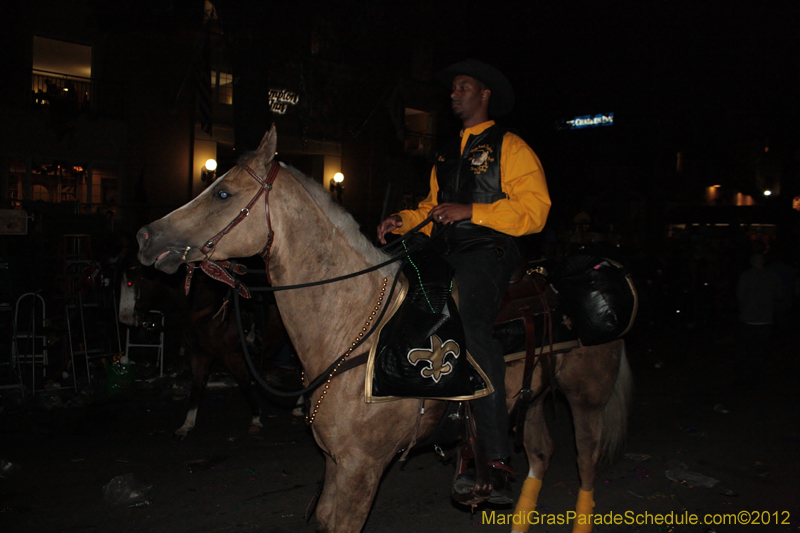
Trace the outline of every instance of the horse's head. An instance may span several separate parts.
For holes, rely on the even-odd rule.
[[[246,166],[238,165],[218,179],[193,200],[162,218],[141,228],[137,235],[139,246],[139,259],[143,265],[155,264],[156,268],[168,273],[174,273],[182,263],[199,262],[208,257],[218,260],[234,257],[247,257],[257,254],[266,244],[268,228],[264,221],[266,205],[265,200],[260,200],[247,207],[259,192],[266,198],[267,188],[247,171],[248,167],[257,176],[265,178],[275,155],[277,134],[274,126],[263,138],[256,154],[246,161]]]

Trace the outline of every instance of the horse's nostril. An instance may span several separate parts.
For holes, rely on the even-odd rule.
[[[149,233],[146,226],[142,228],[137,232],[137,240],[141,249],[148,243],[149,239]]]

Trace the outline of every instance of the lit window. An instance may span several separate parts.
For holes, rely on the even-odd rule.
[[[218,103],[231,105],[233,97],[233,76],[229,73],[211,70],[211,83],[214,101]]]
[[[90,99],[92,48],[88,46],[36,36],[33,37],[32,89],[34,104],[49,105],[57,100],[61,103],[71,103],[82,108]]]

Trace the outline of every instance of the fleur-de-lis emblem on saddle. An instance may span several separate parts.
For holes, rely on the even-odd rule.
[[[459,358],[460,352],[460,348],[457,342],[453,340],[448,340],[443,343],[440,337],[434,334],[430,337],[431,345],[430,349],[421,348],[412,350],[408,352],[408,359],[411,364],[415,366],[421,361],[427,362],[427,365],[421,369],[421,375],[426,378],[431,378],[437,384],[443,375],[447,375],[453,371],[453,364],[446,360],[448,355],[451,354],[453,359]]]

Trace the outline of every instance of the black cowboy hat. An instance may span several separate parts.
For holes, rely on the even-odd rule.
[[[449,87],[454,77],[458,75],[466,75],[477,79],[482,82],[491,90],[491,94],[488,111],[490,116],[502,116],[508,114],[514,106],[514,92],[510,82],[504,74],[494,67],[476,59],[468,59],[453,64],[437,73],[436,77],[438,81]]]

